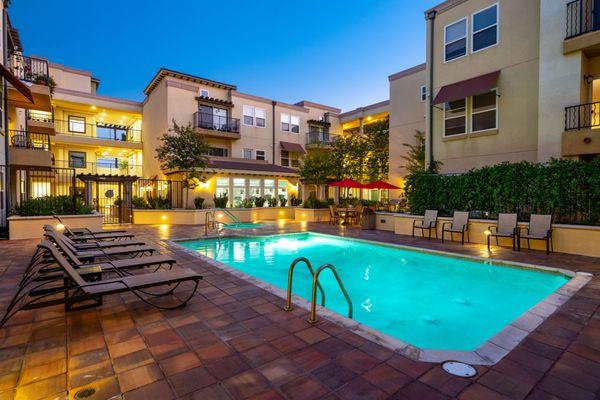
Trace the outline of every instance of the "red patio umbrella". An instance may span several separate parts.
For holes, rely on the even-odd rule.
[[[381,180],[377,180],[379,181],[372,182],[363,186],[363,188],[368,189],[400,189],[400,187],[398,187],[387,182]]]
[[[335,187],[356,188],[364,188],[364,185],[354,180],[350,179],[343,179],[343,180],[330,183],[329,186]]]

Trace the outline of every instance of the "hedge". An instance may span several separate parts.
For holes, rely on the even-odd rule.
[[[13,214],[21,216],[50,216],[55,214],[60,215],[75,215],[92,214],[93,208],[85,204],[83,200],[79,197],[75,197],[66,195],[53,195],[51,196],[45,196],[22,201],[21,203],[16,205],[13,210]]]
[[[554,215],[554,222],[562,223],[600,225],[600,158],[590,161],[582,161],[563,159],[558,160],[554,159],[546,164],[540,164],[524,162],[516,163],[504,163],[472,170],[462,174],[452,175],[443,175],[424,172],[408,175],[405,187],[409,210],[414,214],[422,214],[427,209],[436,209],[444,216],[450,216],[454,210],[470,211],[473,217],[484,218],[495,218],[498,213],[517,212],[520,220],[527,221],[530,215],[538,213]]]

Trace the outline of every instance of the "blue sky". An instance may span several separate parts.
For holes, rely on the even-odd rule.
[[[13,0],[9,12],[14,26],[19,30],[26,54],[44,56],[55,62],[92,71],[101,81],[100,94],[142,100],[144,87],[161,66],[237,85],[240,91],[287,102],[309,100],[339,107],[345,111],[389,98],[387,75],[425,61],[425,29],[424,10],[440,2],[429,0],[305,0],[301,1],[277,0],[226,0],[214,1],[182,0],[163,1],[119,0],[52,0]]]

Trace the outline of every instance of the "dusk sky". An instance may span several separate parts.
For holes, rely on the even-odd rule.
[[[309,100],[341,108],[345,111],[389,98],[388,75],[425,61],[425,23],[423,11],[441,1],[423,0],[305,0],[301,1],[271,0],[246,1],[242,0],[201,1],[195,0],[150,1],[130,0],[83,1],[71,0],[13,0],[9,12],[14,26],[18,29],[27,55],[43,56],[54,62],[90,71],[101,80],[99,94],[138,100],[143,100],[143,89],[161,66],[215,80],[237,85],[239,91],[291,103],[303,100]]]

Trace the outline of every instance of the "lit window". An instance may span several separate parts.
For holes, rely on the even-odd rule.
[[[289,152],[285,150],[281,150],[281,165],[284,166],[289,166],[290,164],[290,154]]]
[[[243,107],[243,121],[244,125],[248,125],[253,126],[254,124],[254,107],[245,105]]]
[[[498,43],[498,5],[494,5],[473,15],[472,26],[472,53],[492,46]]]
[[[243,158],[246,159],[252,159],[253,151],[252,149],[243,149]]]
[[[291,115],[282,113],[281,116],[281,130],[284,131],[289,132],[290,130],[290,116]]]
[[[78,133],[85,133],[86,131],[86,121],[85,117],[69,116],[68,117],[68,128],[69,132]]]
[[[256,126],[259,127],[265,127],[266,117],[266,111],[263,109],[256,108],[255,111],[255,116]]]
[[[473,132],[496,129],[497,127],[497,98],[496,91],[490,91],[490,92],[478,95],[472,97],[471,131]]]
[[[466,99],[455,100],[444,104],[444,136],[451,136],[466,133]]]
[[[422,85],[420,88],[420,98],[421,102],[425,102],[427,97],[427,90],[425,85]]]
[[[256,159],[259,160],[265,160],[266,158],[266,152],[263,150],[256,150]]]
[[[292,115],[291,118],[291,132],[295,133],[299,133],[300,123],[300,117]]]
[[[455,23],[445,27],[445,61],[449,61],[467,55],[467,20],[466,18]]]
[[[81,152],[69,151],[69,167],[72,168],[85,168],[86,166],[86,154],[85,152]]]

